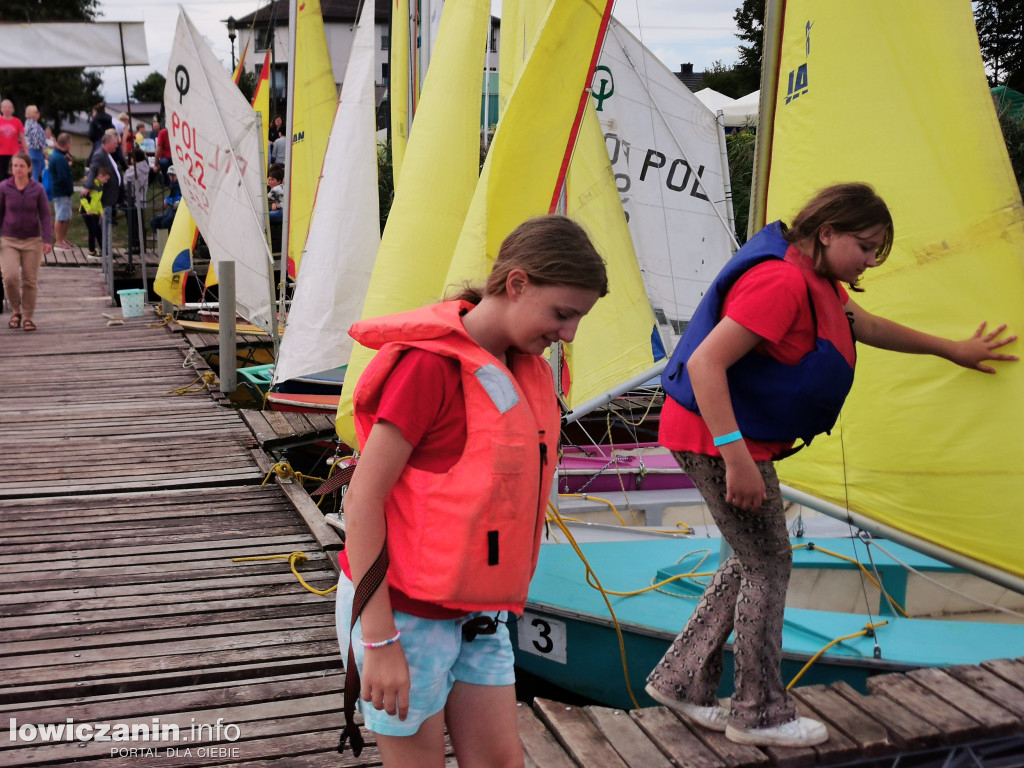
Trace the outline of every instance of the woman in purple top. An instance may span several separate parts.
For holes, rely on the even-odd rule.
[[[3,286],[12,309],[12,316],[8,324],[11,329],[22,327],[26,331],[34,331],[36,326],[32,319],[37,297],[37,280],[44,253],[48,253],[52,250],[53,230],[49,206],[43,185],[30,177],[31,161],[27,153],[19,152],[12,157],[10,164],[11,176],[0,183],[0,270],[3,276]]]

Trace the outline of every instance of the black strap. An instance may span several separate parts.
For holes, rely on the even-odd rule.
[[[343,754],[346,740],[351,742],[353,755],[359,757],[365,742],[354,719],[355,708],[360,692],[360,680],[354,653],[352,637],[352,629],[366,603],[382,584],[389,566],[386,539],[377,558],[362,578],[355,590],[350,625],[348,658],[346,664],[346,671],[344,697],[344,707],[345,725],[341,732],[337,751]]]

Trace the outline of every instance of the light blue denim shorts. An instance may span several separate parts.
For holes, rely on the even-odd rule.
[[[71,202],[71,197],[54,197],[52,201],[54,205],[55,213],[55,220],[63,222],[70,221],[72,217]]]
[[[443,709],[455,681],[478,685],[497,686],[513,685],[515,681],[513,652],[506,622],[508,618],[507,612],[477,612],[452,620],[426,619],[395,610],[394,616],[397,629],[402,633],[400,642],[409,665],[411,685],[409,711],[405,721],[382,710],[375,709],[372,703],[359,699],[358,707],[363,716],[367,729],[375,733],[390,736],[407,736],[415,734],[424,721]],[[350,579],[340,574],[336,605],[336,627],[343,660],[347,663],[349,631],[354,587]],[[468,642],[463,639],[462,627],[466,622],[480,616],[496,617],[499,622],[496,634],[478,636]],[[373,649],[364,649],[361,643],[361,622],[357,621],[352,636],[357,667],[362,674],[364,653],[374,653]]]

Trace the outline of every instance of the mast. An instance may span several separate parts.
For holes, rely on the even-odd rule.
[[[758,122],[755,140],[755,154],[748,223],[748,239],[765,225],[768,181],[770,170],[775,111],[777,98],[784,12],[784,0],[767,0],[764,28],[764,51],[762,65]]]
[[[288,19],[289,29],[288,68],[285,127],[288,132],[289,139],[286,145],[285,158],[285,169],[287,184],[282,202],[282,224],[279,297],[278,312],[283,315],[285,308],[285,303],[288,275],[288,257],[290,249],[290,230],[289,223],[293,185],[292,172],[292,152],[294,137],[294,98],[296,62],[298,0],[289,0],[289,15]]]

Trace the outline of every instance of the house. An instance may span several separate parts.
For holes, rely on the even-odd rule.
[[[692,63],[684,63],[680,65],[680,71],[673,74],[692,92],[696,92],[700,88],[704,76],[704,72],[694,73]]]
[[[285,0],[274,0],[247,16],[232,21],[237,32],[239,52],[249,46],[244,69],[258,73],[263,64],[266,50],[272,50],[272,75],[271,80],[272,114],[284,112],[289,55],[289,2]],[[320,0],[326,40],[336,85],[340,89],[343,82],[354,35],[360,0]],[[375,79],[378,104],[385,98],[390,81],[389,62],[391,11],[394,4],[391,0],[375,0],[376,75]],[[497,73],[498,62],[499,19],[492,17],[486,67],[489,73]],[[436,1],[436,13],[440,13],[441,3]],[[490,84],[493,93],[496,81]]]

